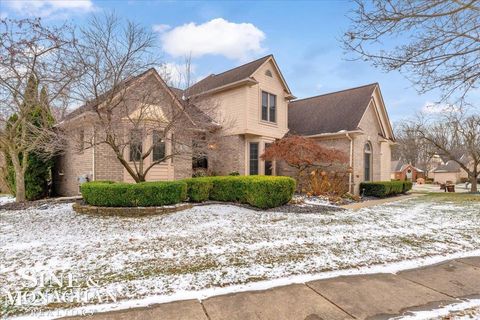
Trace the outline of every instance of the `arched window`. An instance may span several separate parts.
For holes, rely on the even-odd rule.
[[[370,143],[371,142],[367,142],[364,147],[364,181],[371,181],[372,175],[372,147]]]

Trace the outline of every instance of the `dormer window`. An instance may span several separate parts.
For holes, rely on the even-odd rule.
[[[262,91],[262,108],[261,112],[263,121],[276,122],[276,95],[271,94],[264,91]]]
[[[274,77],[273,76],[271,71],[267,69],[265,72],[265,75],[270,77]]]

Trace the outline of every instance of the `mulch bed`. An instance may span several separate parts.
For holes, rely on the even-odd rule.
[[[49,199],[45,199],[33,201],[27,201],[18,203],[16,202],[7,203],[2,205],[0,205],[0,210],[25,210],[31,208],[35,208],[41,210],[45,210],[49,209],[52,205],[62,203],[72,203],[76,201],[72,200],[60,200],[57,198],[47,198]]]

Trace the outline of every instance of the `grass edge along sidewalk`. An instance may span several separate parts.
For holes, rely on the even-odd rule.
[[[178,301],[146,307],[94,314],[87,318],[95,320],[131,319],[151,319],[174,320],[186,319],[201,320],[240,319],[244,320],[253,319],[325,320],[338,319],[385,319],[415,311],[432,309],[450,304],[461,303],[463,299],[480,297],[480,256],[449,260],[419,268],[405,270],[397,273],[382,273],[346,276],[312,281],[301,284],[293,284],[260,291],[248,291],[211,297],[202,301],[195,300]],[[63,319],[80,319],[78,316]]]

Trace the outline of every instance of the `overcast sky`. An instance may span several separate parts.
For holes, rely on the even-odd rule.
[[[439,92],[431,92],[425,95],[419,95],[407,79],[397,72],[385,73],[371,66],[368,62],[350,61],[342,49],[339,40],[349,23],[348,15],[353,5],[350,1],[300,1],[224,2],[128,1],[102,1],[92,0],[78,1],[46,0],[42,1],[16,0],[0,0],[1,16],[13,17],[40,16],[52,23],[61,22],[67,19],[78,24],[86,23],[90,13],[114,10],[118,15],[135,21],[157,32],[163,59],[168,67],[175,70],[187,53],[191,53],[195,80],[213,73],[218,73],[268,54],[274,55],[294,95],[301,98],[358,86],[375,82],[379,83],[392,121],[397,121],[411,116],[439,98]]]

